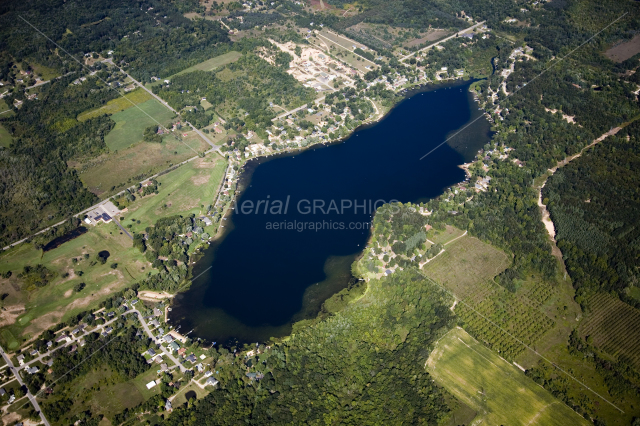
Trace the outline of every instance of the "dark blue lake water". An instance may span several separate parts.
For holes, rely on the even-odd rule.
[[[368,226],[376,207],[391,200],[418,202],[437,196],[446,188],[465,179],[465,172],[457,166],[471,160],[490,137],[489,123],[482,117],[421,161],[423,156],[480,115],[466,84],[413,94],[397,106],[379,123],[359,130],[342,143],[319,147],[295,154],[251,162],[243,179],[244,188],[232,214],[224,222],[225,235],[212,245],[195,267],[194,276],[202,275],[194,281],[190,290],[176,297],[170,319],[185,332],[194,330],[192,335],[221,343],[230,341],[255,342],[289,334],[292,322],[315,316],[323,301],[346,285],[350,277],[350,264],[363,249],[369,236]]]

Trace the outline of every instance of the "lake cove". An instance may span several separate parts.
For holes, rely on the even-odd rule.
[[[473,159],[477,152],[490,138],[489,123],[481,115],[468,90],[469,82],[424,92],[414,92],[377,123],[360,129],[342,143],[318,147],[294,154],[249,162],[241,181],[242,191],[232,212],[223,222],[225,234],[212,244],[195,266],[192,288],[175,298],[170,320],[184,333],[194,330],[191,335],[220,343],[261,341],[287,335],[293,322],[314,317],[326,299],[346,286],[351,277],[350,264],[364,248],[369,236],[369,226],[376,208],[391,201],[420,202],[440,195],[444,189],[465,179],[465,172],[458,166]],[[471,122],[469,126],[423,159],[426,154]]]

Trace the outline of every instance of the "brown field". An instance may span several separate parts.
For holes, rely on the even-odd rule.
[[[624,358],[628,359],[635,368],[640,370],[640,311],[619,300],[605,293],[600,293],[590,299],[589,303],[591,310],[580,328],[580,334],[585,337],[589,336],[593,337],[594,345],[607,354],[617,359]]]
[[[609,49],[605,52],[605,56],[606,56],[613,61],[619,63],[624,61],[632,57],[640,52],[640,35],[637,35],[630,40],[617,45]]]
[[[186,137],[179,141],[172,137],[166,137],[161,144],[157,143],[140,142],[126,149],[104,155],[83,163],[70,162],[70,166],[77,170],[82,181],[91,191],[100,196],[115,192],[124,187],[130,185],[156,173],[169,168],[171,164],[176,164],[197,155],[197,152],[205,151],[210,145],[203,141],[193,132],[188,132]],[[114,190],[110,189],[115,186]]]

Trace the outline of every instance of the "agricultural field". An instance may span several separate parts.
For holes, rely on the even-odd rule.
[[[180,214],[185,215],[193,213],[197,215],[205,213],[204,209],[209,205],[213,204],[220,184],[223,179],[227,164],[217,153],[211,153],[203,158],[199,158],[157,178],[160,185],[158,189],[159,193],[140,198],[127,206],[128,210],[123,216],[126,220],[122,221],[123,226],[130,227],[135,232],[142,232],[147,227],[156,223],[159,218]]]
[[[460,328],[455,328],[439,340],[426,363],[426,368],[436,381],[463,402],[479,413],[472,424],[509,425],[588,425],[589,423],[526,376],[517,368],[500,357],[480,343]]]
[[[117,192],[122,189],[168,168],[172,165],[187,160],[208,149],[209,145],[198,136],[195,132],[191,131],[180,135],[176,135],[178,139],[171,135],[164,138],[162,143],[140,142],[129,148],[113,153],[105,154],[82,163],[69,162],[69,165],[77,170],[80,178],[90,191],[101,197]]]
[[[466,236],[456,238],[461,232],[451,227],[435,236],[441,244],[445,244],[445,251],[423,267],[423,273],[427,276],[448,289],[462,302],[456,305],[455,312],[464,323],[464,328],[486,343],[505,358],[512,360],[525,352],[526,348],[518,340],[528,345],[532,345],[554,328],[556,322],[524,297],[509,292],[495,282],[493,278],[507,268],[511,261],[508,255],[474,237]],[[499,325],[505,331],[501,331],[495,324]]]
[[[164,126],[167,126],[174,115],[170,110],[154,99],[142,103],[136,106],[114,114],[111,117],[116,124],[105,138],[105,142],[111,151],[116,151],[123,150],[142,140],[144,130],[148,127],[160,123]]]
[[[36,249],[30,244],[25,243],[3,253],[0,257],[0,272],[11,271],[12,275],[9,279],[0,278],[0,293],[7,295],[2,302],[3,314],[0,324],[0,340],[5,348],[15,350],[25,341],[37,336],[42,331],[71,316],[95,307],[113,293],[146,276],[147,272],[152,271],[150,265],[139,251],[133,248],[131,240],[113,223],[88,227],[88,232],[52,250],[45,252]],[[34,266],[41,264],[55,274],[49,283],[42,287],[29,285],[18,276],[25,266]],[[105,264],[96,261],[96,254],[102,251],[106,251],[110,254]],[[80,291],[73,290],[78,283],[85,283],[85,288]],[[111,264],[117,264],[117,268],[112,268]]]
[[[609,49],[604,53],[606,57],[615,62],[619,63],[624,61],[632,57],[640,52],[640,35],[635,35],[632,39],[625,42],[619,44]]]
[[[594,345],[608,355],[618,359],[627,359],[640,372],[640,311],[619,300],[605,293],[599,293],[589,300],[590,311],[581,325],[579,332],[584,337],[592,337]]]
[[[141,104],[153,99],[153,97],[143,89],[139,88],[126,94],[122,97],[110,100],[107,104],[99,108],[89,111],[84,112],[77,117],[77,120],[82,122],[104,114],[115,114],[130,108],[135,105]]]
[[[0,126],[0,146],[6,147],[8,148],[11,144],[13,142],[13,138],[6,128],[1,125]]]

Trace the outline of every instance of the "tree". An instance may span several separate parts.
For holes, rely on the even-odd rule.
[[[86,284],[83,282],[79,283],[77,283],[73,288],[73,289],[75,292],[79,292],[83,290],[85,288]]]

